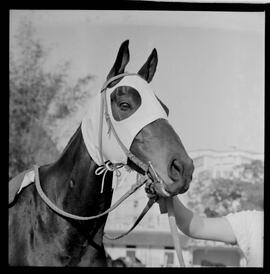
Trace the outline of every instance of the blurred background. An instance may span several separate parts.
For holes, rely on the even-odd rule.
[[[9,179],[35,163],[44,164],[54,161],[60,154],[79,125],[93,95],[98,92],[115,60],[120,44],[129,38],[130,62],[127,68],[129,72],[139,71],[154,47],[157,49],[159,61],[157,71],[152,84],[157,95],[170,109],[170,122],[176,130],[195,165],[194,177],[189,192],[178,197],[190,208],[205,216],[219,216],[245,209],[263,209],[264,147],[264,12],[211,12],[189,11],[112,11],[10,10],[10,50]],[[159,208],[155,205],[133,233],[117,241],[105,241],[106,250],[113,266],[128,266],[165,267],[178,265],[170,233],[167,216],[159,213]],[[215,242],[193,240],[178,232],[187,266],[244,266],[245,262],[238,248]],[[147,199],[143,189],[134,194],[123,206],[110,214],[106,226],[106,233],[117,235],[129,228],[146,203]],[[124,193],[136,180],[136,173],[123,170],[120,177],[115,178],[114,200]]]

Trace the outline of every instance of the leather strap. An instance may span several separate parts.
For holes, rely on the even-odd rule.
[[[122,234],[121,234],[117,236],[113,237],[107,234],[104,234],[104,237],[110,240],[116,240],[121,238],[125,236],[131,232],[139,223],[141,220],[149,210],[156,201],[153,197],[152,199],[149,199],[146,205],[141,213],[131,228],[127,231]]]
[[[180,238],[179,240],[178,234],[176,222],[175,217],[173,202],[173,197],[170,197],[165,199],[168,213],[168,216],[170,228],[173,239],[174,245],[177,255],[179,263],[181,267],[185,267],[185,265],[181,249]]]
[[[102,94],[100,112],[99,137],[99,153],[104,165],[105,165],[102,152],[102,140],[103,118],[103,112],[108,125],[110,130],[112,130],[114,135],[118,142],[118,143],[128,158],[144,171],[145,175],[149,176],[148,171],[150,171],[150,174],[154,183],[164,183],[160,180],[158,175],[149,162],[149,165],[147,165],[130,152],[121,141],[114,128],[109,115],[108,112],[106,96],[106,89],[109,83],[113,82],[114,80],[118,79],[127,75],[140,75],[133,73],[123,73],[109,79],[103,86],[101,92]],[[113,206],[104,212],[95,216],[85,217],[80,216],[68,213],[59,208],[50,201],[43,191],[40,184],[39,177],[38,166],[34,165],[35,173],[35,182],[37,190],[39,194],[46,204],[53,210],[59,214],[65,217],[70,218],[77,220],[91,220],[106,215],[114,209],[128,197],[133,193],[147,181],[140,183],[136,182],[127,193],[122,196]],[[166,204],[168,212],[168,216],[172,235],[180,266],[185,266],[181,250],[180,242],[178,237],[178,233],[176,225],[174,211],[172,197],[166,199]],[[118,236],[113,238],[109,236],[103,235],[109,239],[118,239],[126,235],[135,228],[140,221],[152,206],[156,200],[154,199],[149,199],[148,203],[132,227],[126,232]],[[119,163],[114,165],[116,170]]]
[[[125,200],[146,182],[146,180],[142,182],[138,181],[133,185],[131,187],[129,191],[127,192],[117,201],[108,209],[102,213],[97,215],[87,217],[75,215],[67,212],[61,209],[54,204],[46,195],[43,191],[41,187],[39,176],[39,170],[38,172],[39,167],[36,165],[34,165],[35,177],[35,185],[38,192],[40,196],[47,205],[54,211],[64,217],[82,221],[85,221],[94,219],[99,218],[107,214],[116,208]]]

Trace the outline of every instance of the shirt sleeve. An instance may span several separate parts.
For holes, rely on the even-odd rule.
[[[248,266],[262,266],[263,262],[263,212],[254,210],[244,211],[235,213],[231,213],[226,216],[225,217],[231,226],[237,241],[237,244],[244,254],[247,261]]]

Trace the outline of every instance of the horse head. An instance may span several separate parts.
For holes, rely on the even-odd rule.
[[[120,48],[115,62],[107,77],[107,81],[101,91],[90,101],[88,109],[90,115],[85,115],[81,125],[73,136],[62,154],[56,162],[39,168],[35,165],[35,187],[30,185],[21,193],[19,198],[9,211],[9,265],[82,266],[106,266],[106,261],[104,247],[102,243],[103,232],[107,214],[106,210],[111,202],[112,173],[105,179],[106,171],[126,165],[143,174],[147,168],[141,168],[149,165],[149,170],[156,171],[160,184],[154,184],[157,194],[161,196],[172,196],[186,191],[192,178],[193,164],[186,152],[178,136],[168,121],[168,109],[156,96],[151,88],[150,84],[157,67],[157,53],[154,49],[146,62],[136,74],[124,74],[126,65],[129,61],[128,41],[124,41]],[[15,193],[17,193],[17,180],[22,181],[25,172],[15,180]],[[98,177],[100,170],[105,171],[103,178]],[[84,220],[88,221],[98,218],[98,220],[89,222],[75,222]],[[132,154],[125,153],[122,146]],[[136,158],[130,157],[131,154]]]
[[[167,119],[169,112],[168,108],[154,95],[153,100],[148,98],[139,90],[141,86],[148,86],[154,75],[157,67],[158,59],[156,48],[154,49],[145,63],[137,73],[142,80],[139,79],[138,90],[136,85],[123,82],[124,77],[111,82],[108,86],[111,90],[108,101],[110,106],[112,116],[116,123],[120,123],[132,118],[141,108],[148,109],[148,113],[141,112],[133,124],[134,128],[136,122],[144,126],[137,132],[128,149],[139,159],[145,163],[151,162],[156,171],[163,182],[163,189],[157,188],[156,191],[160,196],[171,196],[183,193],[188,190],[194,168],[192,159],[188,155],[178,135],[169,123]],[[128,45],[129,41],[127,39],[120,47],[116,60],[107,77],[107,80],[124,73],[126,66],[129,61],[129,52]],[[152,111],[157,112],[164,112],[154,118],[144,125],[142,120],[147,120]],[[136,171],[141,172],[140,168],[128,158],[127,164]],[[130,133],[122,132],[122,136]],[[140,81],[146,82],[140,85]],[[158,110],[159,106],[162,110]]]

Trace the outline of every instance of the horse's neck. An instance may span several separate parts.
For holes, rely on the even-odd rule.
[[[100,193],[101,188],[102,176],[95,175],[95,171],[97,166],[90,156],[85,146],[80,127],[73,136],[60,157],[56,162],[48,166],[44,166],[40,168],[40,180],[44,191],[51,200],[60,208],[69,213],[81,216],[93,216],[105,211],[110,206],[112,195],[111,187],[112,183],[112,174],[107,172],[103,193]],[[44,210],[42,214],[46,220],[46,225],[50,226],[49,231],[54,229],[58,233],[53,241],[57,241],[56,245],[60,249],[54,254],[57,261],[59,253],[64,258],[68,258],[65,264],[76,265],[80,262],[82,265],[101,264],[105,264],[105,258],[104,249],[102,245],[103,232],[106,221],[106,217],[87,222],[81,222],[69,220],[58,216],[47,208],[43,202],[39,200]],[[64,264],[61,260],[56,263]]]
[[[71,139],[58,160],[47,169],[43,170],[43,175],[41,170],[41,176],[43,176],[43,186],[47,194],[56,204],[58,206],[71,213],[85,216],[90,215],[94,215],[99,212],[104,210],[102,205],[99,205],[98,201],[101,195],[101,188],[102,176],[95,175],[95,171],[97,167],[96,163],[92,159],[88,152],[84,143],[80,126]],[[104,193],[107,193],[111,191],[112,179],[112,175],[107,173],[104,188]]]

